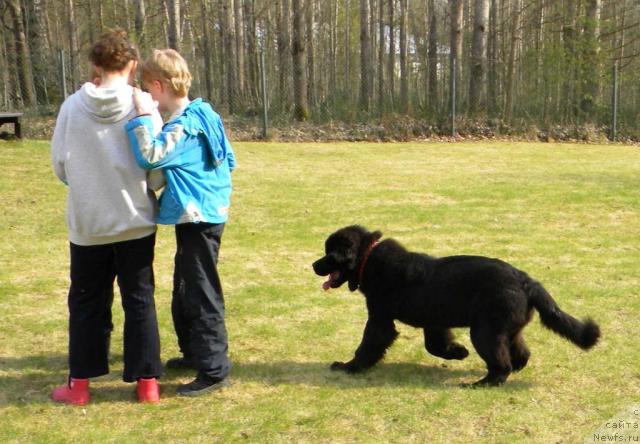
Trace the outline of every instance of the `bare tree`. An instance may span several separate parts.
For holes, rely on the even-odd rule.
[[[259,58],[257,42],[256,22],[255,13],[255,0],[245,0],[244,5],[244,10],[245,34],[247,53],[247,61],[248,83],[247,87],[248,93],[253,101],[257,101],[259,92]]]
[[[283,110],[288,107],[289,99],[289,80],[291,76],[291,56],[290,47],[291,43],[290,30],[290,0],[278,0],[278,26],[277,37],[278,59],[279,85],[279,91],[280,105]]]
[[[582,112],[589,122],[594,118],[596,103],[596,99],[599,89],[599,64],[598,55],[600,51],[599,37],[601,0],[587,0],[586,5],[586,15],[584,20],[583,33],[583,37],[584,41],[582,45],[583,51],[582,63],[583,71],[582,78],[583,86],[581,104],[580,104]]]
[[[18,0],[6,0],[6,4],[8,8],[12,23],[14,46],[16,61],[18,82],[23,103],[28,106],[32,106],[36,105],[36,98],[33,89],[33,79],[30,67],[28,45],[27,45],[23,18],[21,6]]]
[[[384,0],[378,0],[379,13],[378,17],[379,23],[378,59],[378,81],[377,85],[378,101],[378,108],[381,114],[384,108],[384,90],[385,84],[384,80],[385,62],[385,27],[384,18],[385,4]]]
[[[387,81],[388,85],[391,109],[394,109],[395,91],[395,64],[396,66],[395,57],[396,50],[395,41],[395,37],[394,6],[395,0],[388,0],[389,34],[389,54],[387,68]]]
[[[207,21],[209,16],[208,6],[206,0],[200,0],[199,2],[201,19],[202,33],[201,37],[202,41],[204,64],[204,78],[206,97],[210,102],[212,100],[213,92],[213,86],[211,68],[211,59],[212,55],[211,50],[209,28]]]
[[[409,109],[409,101],[408,92],[409,82],[408,75],[409,77],[408,64],[407,30],[408,12],[408,0],[400,0],[400,42],[399,40],[400,49],[400,105],[402,113],[407,113]]]
[[[235,59],[235,50],[236,46],[235,37],[235,31],[233,21],[233,7],[232,0],[222,0],[222,21],[221,28],[224,41],[224,59],[229,62],[225,64],[226,70],[226,96],[230,114],[236,112],[238,94],[236,69],[237,65],[233,62]]]
[[[40,104],[44,104],[48,102],[47,84],[47,54],[51,53],[46,37],[47,35],[44,6],[42,0],[32,0],[28,3],[29,7],[29,27],[28,40],[31,58],[31,64],[33,71],[34,84],[37,102]]]
[[[146,24],[146,17],[145,0],[134,0],[135,14],[135,18],[134,22],[136,42],[141,49],[146,48],[145,34]]]
[[[428,47],[428,63],[429,77],[428,81],[429,101],[431,111],[436,111],[438,104],[438,50],[437,17],[435,7],[435,0],[429,0],[428,14],[429,16]]]
[[[360,0],[360,106],[363,111],[369,111],[370,105],[371,92],[370,75],[371,59],[369,17],[370,13],[369,8],[369,0]]]
[[[344,59],[344,73],[345,71],[344,80],[344,91],[347,96],[350,96],[351,91],[350,88],[350,83],[351,71],[350,67],[351,57],[351,38],[350,33],[351,29],[350,16],[350,0],[344,0],[344,10],[345,8],[344,17],[344,29],[345,27],[344,36],[345,39],[344,44],[344,52],[345,50]]]
[[[457,82],[458,84],[461,79],[461,70],[462,42],[463,16],[463,0],[449,0],[450,4],[451,24],[450,52],[451,78]]]
[[[305,49],[303,27],[304,16],[302,0],[292,0],[293,22],[292,56],[293,64],[294,105],[294,116],[299,121],[303,121],[307,120],[309,114],[307,100],[307,89],[305,73]]]
[[[489,0],[475,0],[474,19],[474,27],[472,49],[472,54],[469,91],[469,103],[470,111],[473,113],[485,108],[486,84],[487,44],[487,27],[489,16]]]
[[[175,49],[176,51],[180,51],[180,37],[181,33],[180,26],[181,28],[180,11],[180,0],[166,0],[166,4],[168,15],[168,41],[169,47]]]
[[[245,59],[244,36],[243,0],[234,0],[234,13],[235,35],[236,54],[237,66],[237,84],[239,95],[244,97],[245,83]]]
[[[512,5],[510,22],[511,26],[510,32],[511,36],[511,41],[508,58],[506,74],[505,87],[506,94],[505,103],[504,117],[506,121],[510,121],[513,114],[514,101],[513,97],[514,95],[515,63],[517,47],[520,37],[520,18],[521,14],[520,5],[520,0],[514,0]]]
[[[307,0],[305,10],[306,8],[306,33],[307,55],[307,70],[308,74],[307,79],[307,93],[308,103],[315,107],[316,100],[315,89],[316,87],[315,46],[314,42],[315,38],[314,27],[315,29],[315,2],[312,0]]]
[[[489,29],[488,47],[487,90],[487,105],[490,111],[495,112],[498,106],[498,72],[497,68],[498,46],[498,41],[497,36],[498,32],[498,0],[491,0],[490,8]]]
[[[69,49],[69,67],[70,79],[73,91],[79,83],[78,66],[77,59],[79,49],[78,48],[78,43],[77,30],[75,25],[76,21],[75,4],[74,0],[67,0],[67,22]]]

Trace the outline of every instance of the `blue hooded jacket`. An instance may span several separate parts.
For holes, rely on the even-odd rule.
[[[220,117],[209,104],[197,98],[189,104],[178,116],[165,124],[161,133],[154,137],[152,120],[150,116],[139,116],[129,121],[125,126],[137,163],[144,169],[162,169],[167,185],[159,200],[160,209],[157,223],[170,225],[190,222],[223,223],[227,221],[232,188],[231,173],[235,167],[235,156],[227,137]]]

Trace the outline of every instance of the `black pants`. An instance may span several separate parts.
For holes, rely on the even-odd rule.
[[[230,370],[230,362],[228,358],[228,343],[224,317],[225,308],[223,294],[217,268],[218,253],[225,224],[186,223],[176,225],[177,252],[175,257],[174,286],[172,302],[172,315],[180,349],[186,359],[191,360],[199,371],[214,378],[225,378]]]
[[[113,328],[111,311],[113,300],[113,284],[116,277],[120,291],[125,318],[124,333],[124,381],[132,382],[140,378],[158,377],[163,373],[160,357],[160,344],[154,299],[154,284],[153,263],[155,239],[155,234],[145,238],[111,244],[92,246],[80,246],[70,243],[71,269],[71,284],[68,299],[70,317],[69,328],[69,357],[70,375],[74,378],[91,378],[109,373],[108,358],[111,332]]]

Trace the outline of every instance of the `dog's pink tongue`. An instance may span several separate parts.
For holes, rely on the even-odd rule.
[[[330,278],[322,284],[322,287],[325,292],[331,288],[331,278]]]

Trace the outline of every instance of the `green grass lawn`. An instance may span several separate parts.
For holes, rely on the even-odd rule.
[[[238,167],[231,217],[221,245],[221,271],[226,295],[233,387],[207,397],[186,399],[175,396],[176,385],[190,380],[191,373],[170,372],[162,379],[163,399],[159,406],[138,405],[134,397],[134,386],[122,383],[122,309],[116,302],[110,375],[92,381],[93,402],[85,408],[56,405],[48,400],[52,387],[66,378],[68,249],[64,217],[65,189],[51,173],[48,142],[21,142],[0,142],[0,235],[5,241],[0,244],[0,442],[212,442],[216,441],[303,442],[585,442],[610,418],[617,419],[640,401],[640,149],[633,147],[510,143],[314,144],[236,143]],[[473,350],[465,361],[446,362],[425,353],[421,331],[399,324],[400,337],[382,362],[366,374],[354,377],[328,371],[331,361],[349,359],[360,340],[366,315],[362,295],[342,289],[324,293],[310,263],[323,253],[323,240],[335,229],[354,222],[376,229],[414,249],[435,255],[474,254],[501,257],[541,280],[563,309],[578,317],[591,316],[602,326],[603,340],[588,354],[542,327],[536,317],[524,333],[532,353],[527,369],[512,376],[503,388],[470,390],[459,386],[484,376],[484,363]],[[159,234],[155,266],[163,361],[178,354],[169,312],[174,242],[172,228],[162,227]],[[466,328],[456,332],[461,342],[471,348]]]

